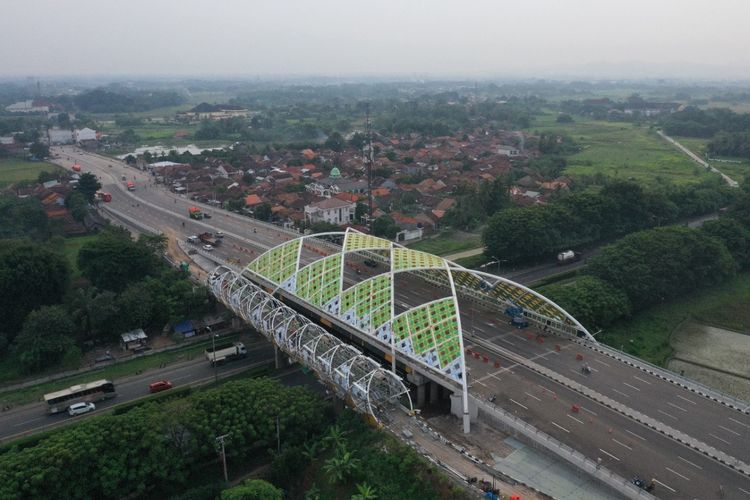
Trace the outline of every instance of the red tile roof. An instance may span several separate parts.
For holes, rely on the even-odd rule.
[[[245,205],[249,207],[255,206],[263,203],[262,199],[257,195],[255,194],[249,194],[245,199]]]

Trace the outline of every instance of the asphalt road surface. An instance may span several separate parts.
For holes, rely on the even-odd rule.
[[[148,386],[152,381],[168,379],[177,387],[211,381],[214,377],[214,370],[205,358],[198,356],[193,360],[150,370],[141,374],[114,381],[117,393],[117,397],[95,403],[97,411],[72,418],[65,412],[49,416],[46,411],[46,404],[42,402],[22,406],[8,412],[0,413],[0,441],[4,442],[33,431],[40,431],[60,424],[94,415],[115,405],[134,400],[149,395]],[[273,361],[273,347],[263,339],[248,346],[248,356],[217,367],[216,372],[219,378],[230,376],[256,366],[265,365]],[[60,389],[66,388],[63,384]]]
[[[502,363],[496,374],[493,366],[469,360],[471,391],[483,398],[494,394],[506,409],[512,408],[523,418],[558,439],[594,458],[601,458],[606,466],[626,477],[636,475],[657,480],[658,496],[666,498],[719,498],[720,488],[725,498],[750,498],[750,482],[748,478],[695,451],[590,400],[582,401],[583,396],[519,365],[507,370],[510,361],[496,353],[487,353]],[[565,339],[549,338],[543,343],[528,339],[525,331],[514,330],[495,311],[461,303],[461,319],[464,330],[576,381],[622,404],[632,408],[740,460],[750,463],[750,417],[604,355],[587,349],[582,355],[593,371],[586,376],[580,371],[581,363],[574,355],[583,348]],[[57,149],[62,165],[70,167],[74,159],[87,171],[95,172],[113,196],[112,207],[156,229],[171,229],[180,239],[207,230],[221,230],[226,233],[224,244],[213,252],[223,259],[236,259],[243,265],[268,248],[291,238],[287,233],[245,217],[216,210],[208,221],[191,221],[186,210],[195,203],[149,184],[150,176],[116,161],[94,155],[73,153],[71,148]],[[441,291],[416,283],[397,287],[396,309],[421,304],[440,296]],[[536,269],[520,271],[509,277],[521,281],[532,281],[561,270],[555,266],[540,266]],[[353,283],[384,270],[362,268],[359,275],[347,267],[344,282]],[[136,192],[125,191],[122,175],[136,182]],[[582,413],[570,413],[571,404],[582,404]],[[310,261],[316,256],[303,251],[303,260]]]

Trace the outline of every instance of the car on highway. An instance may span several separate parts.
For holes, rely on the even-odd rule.
[[[373,268],[377,267],[377,262],[373,261],[375,260],[368,259],[364,261],[363,264],[368,267]]]
[[[170,380],[160,380],[149,384],[149,393],[155,393],[170,389],[174,386]]]
[[[68,409],[69,416],[73,416],[87,413],[95,410],[95,406],[94,403],[88,402],[81,402],[71,405]]]
[[[204,213],[203,216],[206,219],[210,219],[213,217],[208,213]]]
[[[221,231],[216,231],[214,234],[216,238],[222,238],[224,237],[224,233]]]
[[[202,247],[204,251],[213,251],[214,247],[213,246],[209,244],[206,244]]]

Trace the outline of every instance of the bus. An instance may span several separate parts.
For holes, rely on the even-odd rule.
[[[72,386],[66,389],[44,395],[44,399],[47,406],[48,413],[53,414],[66,411],[68,407],[72,404],[80,402],[93,402],[111,398],[117,396],[113,382],[109,380],[103,379],[95,381]]]

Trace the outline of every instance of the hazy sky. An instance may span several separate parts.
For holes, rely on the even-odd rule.
[[[341,76],[357,75],[460,76],[546,76],[561,75],[750,77],[750,0],[367,0],[275,0],[271,1],[237,0],[74,0],[20,0],[3,2],[0,36],[0,76],[55,75],[318,75]]]

